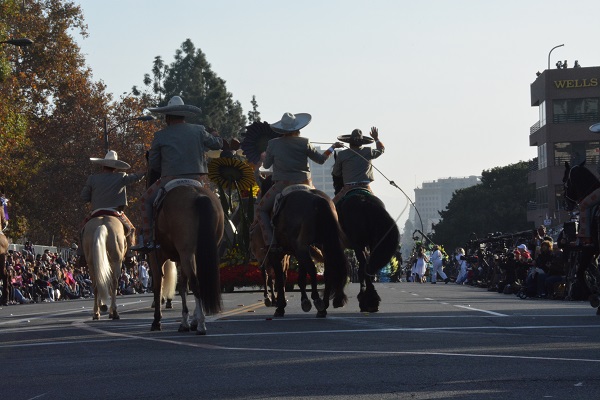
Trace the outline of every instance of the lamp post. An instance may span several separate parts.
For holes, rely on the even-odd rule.
[[[550,56],[553,50],[559,47],[561,47],[565,45],[563,44],[555,46],[551,49],[548,55],[548,69],[550,69]]]
[[[105,152],[108,153],[109,149],[109,145],[108,134],[112,131],[126,123],[132,121],[147,121],[154,120],[154,117],[150,115],[142,115],[144,116],[140,116],[127,119],[108,129],[107,124],[107,119],[108,118],[104,117],[104,134],[105,148]]]
[[[22,47],[31,45],[35,42],[34,41],[28,38],[18,38],[14,39],[10,39],[2,41],[0,41],[1,44],[10,44],[15,46]]]

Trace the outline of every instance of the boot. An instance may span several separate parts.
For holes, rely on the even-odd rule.
[[[153,251],[156,247],[153,240],[149,240],[149,241],[145,243],[143,235],[140,235],[138,238],[137,244],[129,248],[133,251],[135,251],[143,253],[147,253]]]

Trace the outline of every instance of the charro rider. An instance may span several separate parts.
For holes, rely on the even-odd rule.
[[[592,222],[593,218],[592,213],[593,209],[600,203],[600,188],[596,188],[584,198],[581,201],[578,205],[579,211],[579,229],[577,235],[576,245],[582,247],[589,247],[593,246],[592,233]],[[589,131],[596,133],[600,133],[600,122],[589,126]]]
[[[209,132],[201,125],[186,123],[185,118],[200,114],[200,108],[192,105],[185,105],[180,96],[173,96],[169,101],[167,106],[148,109],[152,112],[164,114],[167,127],[155,133],[149,153],[149,169],[160,173],[160,178],[149,187],[142,197],[141,209],[142,213],[143,232],[137,246],[132,247],[132,250],[141,251],[150,251],[156,247],[152,237],[153,211],[153,203],[160,188],[173,179],[182,178],[194,180],[204,184],[208,183],[207,170],[206,149],[218,150],[223,146],[223,142],[216,131]]]
[[[90,158],[91,163],[102,166],[101,172],[97,174],[93,174],[88,177],[80,196],[83,201],[91,203],[91,212],[83,222],[82,227],[93,217],[99,215],[111,215],[115,216],[123,223],[127,241],[128,247],[135,244],[135,228],[123,211],[127,205],[127,199],[126,186],[141,181],[145,175],[144,173],[138,173],[128,174],[122,171],[129,169],[130,165],[122,160],[118,160],[118,156],[115,151],[111,150],[102,158]],[[83,247],[79,245],[78,252],[80,259],[80,265],[85,264],[83,252]]]
[[[323,153],[319,153],[310,142],[308,138],[300,137],[300,130],[309,124],[311,120],[311,115],[306,113],[294,114],[287,112],[282,117],[280,121],[270,125],[272,130],[282,136],[269,140],[265,153],[262,156],[262,167],[266,169],[273,167],[272,178],[274,183],[268,191],[261,196],[256,208],[256,219],[261,228],[265,244],[270,247],[270,251],[277,251],[281,250],[274,241],[270,216],[277,194],[281,193],[285,187],[295,184],[304,184],[312,186],[312,180],[308,160],[309,158],[319,164],[323,164],[331,154],[334,148],[342,147],[342,143],[336,143]]]
[[[350,190],[357,187],[362,187],[372,192],[370,184],[374,179],[373,169],[371,160],[379,157],[384,152],[385,148],[383,144],[379,139],[378,128],[372,127],[370,133],[371,138],[364,137],[360,129],[354,129],[350,135],[343,135],[338,137],[339,140],[350,144],[350,148],[339,151],[336,155],[336,160],[333,167],[332,174],[334,178],[342,178],[344,187],[337,193],[333,199],[335,204]],[[361,146],[372,143],[374,140],[376,144],[376,149]]]

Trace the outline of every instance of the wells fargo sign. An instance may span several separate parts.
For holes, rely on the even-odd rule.
[[[598,86],[598,78],[592,78],[588,79],[565,80],[554,81],[555,88],[558,89],[579,88],[594,87]]]

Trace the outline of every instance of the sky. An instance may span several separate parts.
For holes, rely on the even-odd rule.
[[[537,74],[548,68],[548,55],[552,69],[560,59],[572,66],[577,59],[582,67],[599,66],[600,1],[594,0],[409,0],[208,0],[101,0],[73,1],[81,6],[88,28],[89,37],[75,36],[96,81],[103,81],[116,99],[135,85],[141,87],[144,74],[150,73],[156,55],[171,64],[176,50],[188,38],[204,52],[215,73],[226,81],[226,88],[248,113],[254,95],[263,121],[277,122],[285,112],[312,114],[312,122],[300,133],[324,148],[357,127],[366,133],[375,125],[387,151],[373,163],[377,170],[372,188],[402,228],[408,216],[408,197],[414,201],[414,189],[437,179],[481,175],[482,171],[533,159],[538,149],[529,146],[529,128],[539,120],[537,107],[531,107],[530,88]]]

